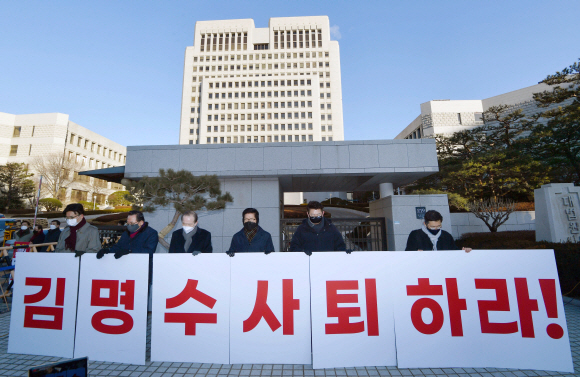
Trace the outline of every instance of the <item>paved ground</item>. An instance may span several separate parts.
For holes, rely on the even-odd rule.
[[[311,365],[279,365],[243,364],[227,365],[219,364],[173,363],[147,362],[145,366],[92,361],[89,365],[90,376],[168,377],[181,377],[202,376],[215,377],[238,376],[323,376],[344,377],[402,376],[467,377],[476,376],[481,377],[550,376],[573,375],[554,372],[489,368],[407,369],[400,369],[392,367],[342,368],[318,370],[313,370]],[[27,376],[28,369],[34,366],[65,360],[60,358],[14,354],[7,354],[9,334],[10,312],[0,314],[0,376]],[[580,376],[580,301],[576,301],[565,306],[568,328],[575,368],[576,376]],[[150,360],[150,331],[148,331],[147,360]]]

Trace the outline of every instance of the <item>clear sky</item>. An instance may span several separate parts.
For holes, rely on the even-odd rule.
[[[186,46],[193,45],[194,22],[202,20],[253,18],[257,27],[267,27],[269,17],[327,15],[334,30],[333,37],[340,43],[345,140],[393,138],[420,113],[420,103],[435,99],[482,99],[535,84],[546,76],[571,64],[580,58],[580,39],[578,35],[579,1],[515,1],[385,1],[301,1],[191,1],[179,0],[157,1],[18,1],[0,0],[0,111],[15,114],[59,112],[69,114],[72,121],[124,145],[178,144],[184,52]]]

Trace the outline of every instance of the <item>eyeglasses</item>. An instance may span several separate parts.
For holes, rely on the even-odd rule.
[[[66,217],[66,219],[74,219],[80,216],[81,215],[75,215],[77,216],[70,217]]]
[[[440,226],[438,227],[427,227],[428,229],[433,230],[439,230],[443,227]]]

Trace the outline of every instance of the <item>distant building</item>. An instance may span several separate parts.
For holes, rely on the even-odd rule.
[[[548,109],[544,108],[537,108],[532,94],[553,89],[547,84],[538,84],[482,100],[433,100],[420,105],[421,114],[394,138],[397,139],[415,139],[427,137],[431,137],[436,134],[450,134],[467,129],[475,128],[484,124],[482,114],[492,106],[505,105],[509,106],[507,113],[522,109],[525,115],[532,115]]]
[[[104,204],[107,196],[116,191],[123,190],[122,185],[84,176],[78,176],[78,172],[84,170],[99,169],[124,165],[126,158],[126,147],[112,141],[69,120],[69,115],[60,113],[33,114],[17,115],[0,112],[0,164],[13,163],[23,163],[29,166],[30,172],[38,176],[30,164],[38,156],[47,156],[52,154],[61,153],[67,158],[78,162],[79,170],[69,173],[77,176],[77,180],[59,195],[62,202],[91,201],[95,200],[97,204]]]
[[[338,41],[330,41],[329,19],[325,16],[270,18],[268,28],[255,28],[253,19],[209,21],[196,21],[193,46],[186,48],[185,57],[179,144],[190,144],[338,141],[344,140],[342,104],[340,57]]]

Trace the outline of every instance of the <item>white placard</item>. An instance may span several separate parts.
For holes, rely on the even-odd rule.
[[[323,368],[365,366],[396,366],[396,354],[392,299],[390,287],[390,276],[393,262],[392,253],[380,252],[364,252],[350,254],[333,252],[314,253],[310,258],[312,322],[313,365],[314,369]]]
[[[232,259],[231,282],[230,350],[230,363],[303,364],[311,364],[310,304],[309,273],[309,257],[302,253],[272,253],[268,255],[261,253],[239,253]]]
[[[73,253],[27,253],[21,252],[18,258],[18,266],[15,272],[15,280],[8,349],[9,353],[29,354],[73,358],[77,297],[78,285],[79,258],[75,258]]]
[[[396,253],[406,255],[393,271],[393,287],[395,299],[395,315],[398,364],[399,368],[486,367],[532,369],[573,372],[573,367],[564,311],[553,250],[505,250],[481,251],[475,250],[469,253],[461,251],[419,252]]]
[[[79,290],[77,325],[74,358],[87,356],[92,360],[138,364],[145,365],[147,319],[148,278],[149,258],[147,254],[128,254],[116,260],[112,254],[107,254],[101,259],[96,259],[96,255],[91,253],[82,255]]]
[[[151,361],[193,362],[229,364],[229,319],[230,297],[230,257],[224,253],[191,255],[192,254],[166,254],[154,255],[153,284]]]

